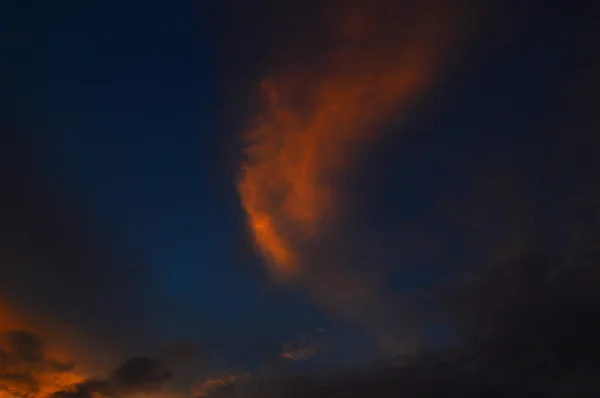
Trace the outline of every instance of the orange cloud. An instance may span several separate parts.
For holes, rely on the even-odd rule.
[[[22,330],[9,330],[0,334],[0,398],[16,397],[17,396],[34,398],[45,397],[52,393],[69,387],[84,380],[85,376],[75,371],[73,364],[65,359],[64,355],[54,355],[46,351],[45,347],[35,334]]]
[[[77,349],[78,341],[85,340],[71,328],[58,322],[52,322],[46,317],[9,305],[6,301],[0,300],[0,398],[26,397],[31,398],[47,397],[53,392],[69,389],[72,385],[82,382],[87,378],[88,370],[93,367],[92,361],[86,360]]]
[[[237,374],[231,373],[208,379],[196,385],[192,389],[192,395],[196,397],[200,397],[207,396],[212,393],[223,387],[230,385],[239,380],[248,377],[246,374]]]
[[[373,137],[379,126],[405,109],[434,81],[447,45],[449,35],[447,17],[443,10],[434,7],[423,10],[412,23],[414,31],[402,33],[401,41],[396,41],[392,24],[407,22],[393,20],[385,15],[386,9],[379,9],[364,2],[354,2],[352,7],[337,11],[335,28],[338,45],[330,53],[329,61],[319,76],[309,77],[300,73],[265,79],[261,87],[268,101],[268,110],[259,118],[258,127],[245,133],[247,159],[242,165],[238,188],[249,225],[258,249],[276,273],[291,276],[300,272],[297,255],[297,242],[315,237],[327,215],[332,214],[336,204],[334,182],[337,175],[348,165],[352,151],[363,140]],[[300,106],[295,100],[299,97],[306,99],[306,104]]]
[[[316,298],[328,300],[333,286],[324,286],[324,281],[311,280],[308,262],[302,259],[306,245],[319,240],[321,231],[338,217],[341,202],[337,196],[336,182],[352,164],[352,156],[364,141],[375,138],[377,132],[387,121],[404,115],[433,84],[440,72],[457,31],[457,21],[452,9],[442,7],[443,3],[424,2],[411,6],[401,6],[397,2],[350,1],[334,3],[339,7],[333,8],[331,30],[334,44],[327,52],[326,61],[317,72],[297,71],[305,68],[301,65],[284,74],[264,79],[261,88],[267,102],[267,110],[254,121],[254,126],[244,134],[246,159],[241,166],[237,188],[257,250],[264,257],[274,277],[304,283]],[[367,308],[378,301],[376,292],[354,275],[336,270],[328,274],[338,276],[335,288],[352,296],[336,297],[337,302],[329,305],[353,312],[368,312]]]
[[[280,355],[280,357],[285,359],[297,361],[302,361],[308,359],[317,355],[317,349],[314,347],[301,347],[297,348],[292,345],[288,343],[283,346],[283,351]]]

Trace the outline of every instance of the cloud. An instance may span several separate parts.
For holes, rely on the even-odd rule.
[[[282,347],[282,351],[279,356],[287,360],[298,361],[300,362],[322,354],[326,351],[326,345],[319,336],[320,332],[316,330],[316,333],[306,334],[301,335],[294,341],[285,343]]]
[[[464,10],[458,5],[450,9],[445,2],[414,3],[352,1],[341,3],[325,2],[325,49],[318,45],[309,67],[302,61],[275,75],[264,78],[261,85],[267,109],[253,120],[249,129],[244,134],[244,160],[237,185],[241,201],[255,245],[276,280],[305,287],[310,296],[326,308],[369,330],[388,346],[392,345],[397,330],[389,331],[390,310],[384,308],[389,300],[380,283],[365,273],[352,269],[346,257],[330,244],[336,223],[343,215],[343,199],[339,195],[338,185],[346,176],[361,145],[376,138],[379,130],[392,119],[407,118],[411,110],[438,79],[463,27],[468,25],[459,14]],[[407,329],[409,322],[407,317],[403,322]]]
[[[485,275],[460,286],[461,302],[454,310],[456,330],[460,336],[450,350],[437,350],[426,347],[410,356],[378,361],[372,365],[349,369],[336,369],[320,373],[264,374],[219,384],[220,388],[211,389],[204,395],[210,398],[298,397],[381,397],[398,396],[421,397],[498,396],[564,396],[581,397],[596,396],[600,390],[598,366],[600,354],[596,341],[600,326],[600,315],[597,310],[600,299],[598,281],[586,266],[574,265],[567,259],[542,253],[525,252],[487,269]],[[597,268],[600,258],[597,252],[591,260]]]
[[[46,348],[35,334],[22,330],[10,330],[3,333],[0,337],[0,396],[44,397],[52,392],[83,380],[84,376],[77,372],[73,363],[49,353]]]
[[[165,369],[163,364],[157,359],[146,357],[136,357],[128,360],[120,367],[113,372],[105,379],[89,379],[63,390],[54,392],[49,396],[52,398],[89,398],[97,395],[113,397],[117,397],[126,396],[138,393],[149,393],[158,391],[162,389],[166,381],[170,379],[172,375],[171,371]]]
[[[295,361],[303,361],[308,359],[316,355],[317,355],[317,350],[313,347],[302,347],[298,348],[287,342],[282,348],[282,353],[279,355],[283,358]]]
[[[412,24],[414,34],[395,43],[395,47],[372,51],[368,44],[379,43],[383,30],[398,22],[389,16],[379,20],[387,10],[374,10],[360,2],[354,2],[355,7],[343,8],[336,13],[337,22],[333,28],[341,31],[338,46],[332,53],[330,63],[316,76],[286,75],[265,79],[262,84],[269,110],[258,119],[257,126],[246,134],[246,160],[242,166],[238,189],[258,248],[271,265],[274,273],[292,277],[302,273],[294,246],[294,239],[304,240],[313,238],[335,207],[334,181],[337,173],[347,167],[352,148],[372,136],[379,125],[413,103],[416,95],[430,85],[435,76],[434,70],[440,67],[438,59],[445,49],[443,44],[450,35],[443,27],[447,16],[439,9],[424,9]],[[435,21],[441,31],[432,33]],[[361,13],[363,6],[372,13]],[[367,19],[374,14],[373,21]]]
[[[249,375],[245,373],[230,373],[218,376],[214,376],[203,381],[197,384],[192,387],[191,392],[192,396],[198,397],[211,396],[225,389],[229,386],[231,386],[235,383],[245,379],[249,377]]]
[[[61,329],[56,327],[55,331],[40,334],[30,331],[42,326],[39,322],[25,321],[24,317],[16,315],[14,309],[4,304],[0,307],[0,388],[0,398],[11,398],[18,397],[31,398],[62,397],[90,397],[99,395],[122,396],[159,391],[172,375],[162,360],[145,357],[137,357],[129,359],[121,366],[110,372],[106,378],[90,378],[85,368],[99,370],[98,363],[92,363],[84,366],[76,361],[84,356],[65,350],[62,345],[55,344],[54,340],[48,335]],[[168,356],[169,361],[174,363],[182,360],[180,353],[174,357]],[[76,344],[70,346],[71,350],[77,348]]]

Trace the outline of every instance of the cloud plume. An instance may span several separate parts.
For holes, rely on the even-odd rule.
[[[252,122],[252,127],[244,134],[246,159],[241,166],[238,190],[256,248],[265,260],[276,279],[303,285],[319,301],[359,323],[371,323],[366,314],[381,304],[377,288],[340,264],[341,258],[313,255],[315,243],[322,244],[325,233],[340,215],[343,204],[336,188],[352,164],[352,158],[362,144],[374,138],[385,123],[393,119],[403,118],[437,79],[457,36],[458,8],[450,10],[441,2],[412,3],[352,1],[342,3],[325,3],[329,35],[325,40],[328,44],[324,57],[315,55],[312,65],[293,65],[288,71],[263,79],[261,86],[266,102],[266,110]]]

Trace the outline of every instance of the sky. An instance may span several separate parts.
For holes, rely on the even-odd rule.
[[[81,380],[108,371],[132,356],[187,356],[177,393],[217,372],[269,372],[363,363],[387,354],[409,352],[421,339],[441,341],[444,329],[430,322],[436,287],[477,264],[510,256],[528,244],[552,244],[557,237],[536,232],[553,221],[566,196],[588,187],[598,163],[587,128],[594,116],[595,77],[592,18],[575,2],[421,2],[290,2],[229,0],[218,2],[107,0],[100,2],[7,2],[1,6],[0,127],[6,134],[2,148],[3,218],[0,275],[0,329],[26,329],[81,363]],[[151,367],[149,389],[164,379],[153,363],[133,362],[105,379],[102,388],[128,395],[122,372],[130,365]]]

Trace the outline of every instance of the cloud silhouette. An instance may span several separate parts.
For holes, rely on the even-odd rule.
[[[172,372],[164,368],[164,365],[157,359],[146,357],[136,357],[128,360],[121,366],[115,370],[105,379],[89,379],[64,390],[54,392],[49,396],[52,398],[85,398],[92,397],[96,394],[112,397],[117,397],[126,396],[137,393],[148,393],[158,391],[162,389],[166,381],[172,377]]]

